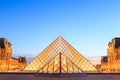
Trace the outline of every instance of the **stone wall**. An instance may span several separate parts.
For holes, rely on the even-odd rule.
[[[116,38],[112,39],[112,41],[108,43],[107,54],[108,59],[107,62],[104,62],[104,60],[101,60],[101,69],[104,71],[120,71],[120,38]]]
[[[13,71],[19,71],[23,69],[26,65],[26,58],[24,57],[20,57],[17,59],[18,58],[13,58],[12,55],[12,49],[10,41],[9,43],[8,40],[4,38],[0,38],[0,72]]]

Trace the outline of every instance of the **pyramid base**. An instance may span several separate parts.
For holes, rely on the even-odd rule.
[[[88,76],[84,73],[64,73],[58,74],[60,73],[53,73],[55,74],[51,73],[35,73],[34,76],[39,77],[54,77],[58,78],[63,77],[81,77],[79,76],[83,77]]]

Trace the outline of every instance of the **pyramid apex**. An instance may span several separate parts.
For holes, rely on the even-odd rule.
[[[56,39],[64,39],[62,38],[64,37],[60,36]]]

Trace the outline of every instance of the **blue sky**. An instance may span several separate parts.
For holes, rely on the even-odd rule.
[[[0,0],[0,37],[5,37],[12,43],[13,53],[14,54],[26,55],[25,54],[35,55],[39,54],[42,51],[53,41],[60,35],[65,39],[84,56],[102,56],[107,54],[107,45],[110,40],[115,37],[120,37],[120,0]]]

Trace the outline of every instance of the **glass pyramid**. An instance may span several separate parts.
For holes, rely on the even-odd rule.
[[[35,58],[25,67],[24,71],[31,71],[31,72],[33,71],[41,73],[75,73],[90,72],[95,72],[97,71],[95,67],[84,57],[76,50],[65,40],[60,36],[61,37],[59,37],[54,41],[43,51]]]

